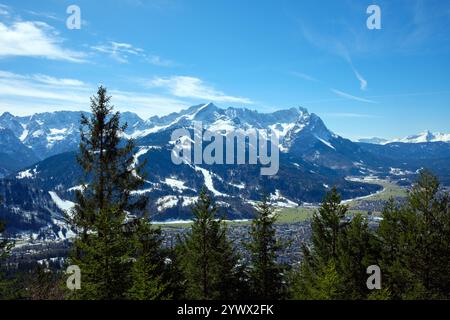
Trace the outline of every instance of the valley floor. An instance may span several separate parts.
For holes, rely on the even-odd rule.
[[[309,221],[313,214],[318,209],[319,204],[307,204],[309,205],[288,208],[284,207],[280,207],[275,210],[278,217],[276,226],[277,230],[277,236],[283,241],[292,243],[279,258],[284,262],[290,264],[298,263],[301,259],[300,244],[309,238],[311,230]],[[374,217],[379,217],[384,206],[387,200],[393,198],[400,201],[406,197],[407,189],[398,185],[394,182],[387,180],[365,177],[367,178],[352,178],[365,183],[376,184],[382,186],[382,190],[370,195],[353,199],[348,199],[344,201],[349,207],[348,215],[351,216],[358,213],[363,214],[372,213]],[[67,255],[70,245],[70,241],[18,241],[14,250],[13,257],[18,260],[27,261],[37,260],[45,263],[45,261],[57,261]],[[176,241],[177,235],[188,232],[190,224],[188,220],[181,220],[155,224],[163,231],[165,246],[172,247]],[[248,231],[252,220],[235,220],[233,221],[227,221],[230,237],[236,244],[239,250],[240,243],[248,238]]]

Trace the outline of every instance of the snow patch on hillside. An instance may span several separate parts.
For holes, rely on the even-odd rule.
[[[300,206],[296,203],[288,199],[281,194],[280,190],[276,189],[274,194],[271,194],[270,197],[271,203],[276,207],[284,207],[289,208],[296,207]]]
[[[37,167],[33,168],[35,169],[28,169],[24,171],[19,172],[16,177],[18,179],[26,179],[24,178],[31,179],[35,179],[38,172],[37,171]]]
[[[61,199],[54,191],[49,191],[49,193],[53,201],[57,206],[60,209],[66,212],[70,212],[70,210],[74,208],[75,204],[74,202],[66,200]]]
[[[166,178],[163,183],[171,187],[172,189],[177,190],[181,192],[185,190],[192,189],[186,186],[185,187],[185,183],[186,182],[171,178]]]
[[[243,183],[237,184],[229,183],[229,185],[239,189],[243,189],[245,188],[245,184]]]
[[[20,137],[19,136],[20,141],[24,142],[24,141],[27,137],[29,133],[29,130],[27,129],[27,125],[22,124],[23,131]]]
[[[177,197],[173,195],[168,195],[170,196],[165,196],[160,198],[156,201],[157,209],[160,212],[164,210],[165,209],[171,208],[177,206],[178,202],[178,198]]]
[[[317,139],[330,148],[334,149],[335,151],[336,149],[330,142],[323,139],[317,136],[316,137]]]
[[[189,197],[186,196],[182,197],[182,205],[183,207],[187,207],[192,205],[196,203],[198,201],[198,197],[197,196],[193,197]]]
[[[212,173],[209,171],[203,168],[196,166],[194,167],[196,171],[200,171],[203,174],[205,185],[214,195],[215,196],[219,196],[226,197],[229,196],[223,193],[222,193],[216,189],[215,188],[213,184]]]

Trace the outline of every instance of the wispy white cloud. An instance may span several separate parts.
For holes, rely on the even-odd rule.
[[[331,37],[321,34],[316,33],[302,25],[302,32],[305,39],[314,46],[327,51],[332,54],[336,55],[345,60],[349,65],[357,80],[359,81],[361,90],[367,90],[368,82],[362,74],[358,71],[354,65],[353,61],[347,48],[343,43],[335,38]]]
[[[352,100],[361,102],[370,103],[378,103],[375,101],[371,100],[356,96],[352,95],[336,89],[330,89],[332,92],[341,97]]]
[[[364,91],[365,89],[366,91],[367,85],[367,80],[365,80],[361,74],[354,68],[353,69],[354,73],[357,79],[359,80],[360,84],[360,89]]]
[[[343,112],[340,112],[336,113],[326,113],[322,115],[332,117],[347,118],[379,118],[379,116],[370,114],[352,113]]]
[[[132,56],[141,58],[145,61],[153,65],[167,67],[175,65],[172,61],[165,59],[161,58],[160,56],[147,53],[143,49],[133,46],[132,44],[120,42],[111,41],[107,43],[94,46],[90,47],[94,50],[98,52],[107,54],[113,59],[120,63],[128,63]]]
[[[2,4],[0,4],[0,16],[9,16],[10,14],[10,10],[11,10],[9,6]]]
[[[355,67],[353,61],[347,48],[344,44],[339,41],[335,40],[335,47],[336,51],[335,52],[347,62],[351,68],[355,76],[360,83],[360,89],[364,91],[365,89],[366,91],[368,83],[367,81]]]
[[[80,80],[67,78],[57,78],[46,75],[41,74],[37,74],[32,77],[32,78],[39,82],[50,85],[69,86],[73,87],[73,86],[77,87],[81,87],[86,86],[86,84]]]
[[[180,111],[182,109],[190,105],[189,102],[183,100],[156,94],[148,94],[140,92],[134,92],[119,90],[112,90],[108,92],[112,95],[112,101],[114,105],[118,107],[119,110],[124,111],[130,111],[135,112],[144,118],[156,115],[162,115]]]
[[[147,54],[145,56],[145,60],[151,64],[154,65],[164,67],[168,67],[175,66],[176,64],[176,63],[170,60],[161,58],[161,57],[157,55]]]
[[[0,70],[0,112],[8,111],[18,115],[27,115],[39,112],[64,110],[85,111],[89,110],[89,97],[95,93],[96,89],[96,85],[90,84],[76,79],[66,78],[57,78],[52,76],[40,74],[19,74]],[[121,111],[130,111],[138,113],[140,116],[145,118],[155,115],[167,114],[189,106],[188,102],[175,98],[162,95],[152,94],[111,89],[109,93],[113,96],[112,103]]]
[[[319,82],[319,80],[307,74],[300,72],[299,72],[294,71],[290,73],[295,76],[303,79],[308,81],[315,82]]]
[[[85,102],[88,102],[88,98],[83,98],[83,92],[88,93],[88,86],[79,80],[69,79],[59,79],[41,74],[33,75],[23,75],[4,71],[0,71],[0,106],[3,106],[4,102],[8,100],[10,106],[15,101],[17,110],[22,108],[21,102],[27,101],[31,103],[34,99],[37,105],[42,105],[46,103],[48,107],[66,102],[70,102],[71,105],[76,107]]]
[[[65,21],[63,18],[59,17],[52,13],[46,12],[39,12],[31,10],[27,10],[26,12],[31,15],[38,17],[49,19],[56,21],[62,22]]]
[[[172,76],[165,78],[157,77],[150,81],[149,86],[152,87],[158,87],[167,89],[171,94],[177,97],[198,99],[202,100],[218,102],[238,103],[245,104],[252,104],[253,102],[251,99],[243,97],[231,96],[224,93],[206,84],[199,78],[187,76]]]
[[[9,25],[0,22],[0,58],[21,56],[24,57],[36,57],[54,60],[60,60],[80,63],[84,62],[85,53],[69,50],[62,46],[62,42],[54,28],[43,22],[23,21],[16,21]]]
[[[94,46],[91,48],[99,52],[108,54],[112,58],[117,61],[121,63],[127,63],[130,55],[134,56],[138,56],[143,53],[143,49],[133,47],[131,44],[125,43],[121,43],[112,41],[107,44],[100,45]]]

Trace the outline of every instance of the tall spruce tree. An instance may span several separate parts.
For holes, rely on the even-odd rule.
[[[338,244],[340,235],[346,224],[343,219],[349,207],[341,204],[341,198],[335,187],[331,191],[326,194],[322,203],[318,211],[314,213],[311,224],[312,229],[311,242],[311,248],[305,244],[302,245],[303,258],[299,270],[293,276],[291,290],[291,294],[294,299],[334,299],[340,297],[342,280],[337,273]],[[322,289],[327,292],[321,292]]]
[[[318,210],[313,216],[311,225],[312,227],[312,243],[314,252],[317,256],[317,258],[325,262],[325,264],[331,259],[336,259],[337,255],[338,241],[340,233],[346,224],[344,221],[345,216],[348,210],[348,206],[341,204],[341,197],[336,188],[334,187],[331,191],[327,193],[324,200]]]
[[[249,274],[250,286],[252,293],[252,298],[259,299],[279,299],[284,296],[285,288],[283,282],[283,275],[284,269],[277,261],[278,252],[283,249],[283,245],[276,239],[276,230],[274,224],[278,218],[266,194],[256,208],[256,215],[252,222],[250,233],[251,242],[245,244],[250,253],[250,267]]]
[[[232,299],[237,297],[239,287],[236,284],[238,277],[238,257],[235,251],[227,237],[226,227],[223,221],[217,217],[217,208],[207,191],[206,188],[203,188],[196,203],[192,208],[193,218],[193,223],[191,228],[191,232],[181,239],[177,249],[178,261],[184,277],[185,298],[190,299],[210,300],[215,299]]]
[[[80,129],[81,133],[80,152],[78,156],[78,161],[85,173],[82,190],[76,193],[76,205],[70,218],[78,234],[70,260],[70,264],[78,265],[82,273],[82,281],[81,290],[77,290],[75,297],[85,299],[123,299],[133,284],[132,272],[133,264],[136,258],[135,226],[148,223],[145,211],[147,201],[146,197],[132,198],[131,192],[138,189],[143,183],[142,174],[142,164],[135,166],[133,154],[134,142],[130,139],[124,143],[120,142],[127,125],[120,125],[120,113],[113,113],[113,108],[110,103],[111,98],[104,87],[99,87],[97,95],[91,98],[91,117],[82,115]],[[140,214],[143,218],[127,219],[127,213]]]
[[[4,236],[4,233],[6,229],[6,224],[4,221],[0,220],[0,266],[1,268],[1,263],[4,258],[8,255],[11,249],[13,244]],[[2,204],[3,200],[4,199],[0,198],[0,204]]]
[[[4,266],[3,264],[6,257],[9,251],[9,244],[6,238],[5,240],[2,235],[6,228],[4,222],[0,221],[0,300],[6,298],[6,294],[4,297],[4,293],[6,293],[6,282],[4,278]]]
[[[450,299],[450,198],[448,193],[442,192],[438,179],[428,171],[421,171],[418,181],[409,194],[406,203],[401,206],[396,206],[391,202],[385,209],[383,213],[384,218],[380,225],[378,232],[383,244],[382,257],[380,266],[385,275],[384,279],[394,298],[399,299]]]
[[[132,283],[130,288],[127,293],[127,298],[133,300],[155,300],[168,299],[172,298],[172,294],[170,286],[170,279],[167,279],[168,273],[166,266],[166,259],[164,255],[164,251],[160,249],[162,241],[160,230],[154,228],[147,222],[141,220],[136,223],[134,230],[134,236],[135,260],[131,272]]]
[[[5,268],[4,263],[14,245],[14,243],[8,240],[4,233],[6,229],[6,223],[0,220],[0,300],[5,299],[12,297],[11,290],[10,281],[6,280],[4,274]],[[2,203],[2,199],[0,197],[0,204]]]
[[[336,269],[341,279],[339,293],[346,299],[366,299],[371,292],[367,289],[366,281],[368,276],[366,271],[368,266],[378,264],[379,252],[380,247],[377,239],[374,234],[369,228],[367,219],[360,214],[356,214],[349,224],[340,232],[338,240],[338,246],[336,264]]]
[[[2,221],[0,221],[0,262],[6,257],[10,250],[11,246],[10,242],[5,238],[7,237],[3,237],[3,233],[4,233],[6,228],[6,224]]]

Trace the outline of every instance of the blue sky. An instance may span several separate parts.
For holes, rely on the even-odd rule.
[[[57,110],[88,110],[90,97],[98,84],[105,84],[113,96],[113,102],[120,111],[133,111],[146,118],[152,115],[163,115],[195,104],[212,101],[221,107],[236,106],[267,112],[284,108],[302,106],[322,117],[329,128],[339,134],[352,139],[375,136],[389,138],[400,137],[426,130],[450,133],[450,2],[438,0],[371,0],[300,1],[232,0],[116,0],[84,1],[29,0],[13,1],[0,0],[0,112],[8,111],[18,115]],[[80,31],[66,28],[67,7],[73,4],[80,6],[82,22]],[[367,8],[372,3],[381,8],[381,30],[369,30],[366,26]]]

